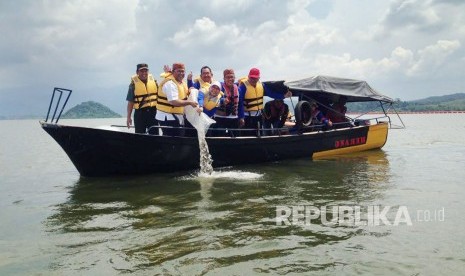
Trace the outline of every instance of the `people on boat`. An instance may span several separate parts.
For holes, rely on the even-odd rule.
[[[344,127],[350,124],[348,119],[345,115],[347,111],[346,102],[347,104],[347,97],[345,96],[340,96],[336,102],[332,104],[330,108],[327,113],[327,117],[331,120],[335,127]]]
[[[265,135],[276,135],[281,132],[278,130],[271,130],[271,128],[276,129],[280,129],[284,127],[285,123],[288,118],[289,113],[289,109],[288,105],[284,103],[284,100],[280,99],[275,99],[266,103],[264,109],[263,114],[264,118],[263,122],[263,126],[266,130],[265,131]]]
[[[198,103],[187,99],[188,93],[188,89],[187,84],[184,80],[185,74],[185,65],[182,63],[174,63],[170,72],[165,75],[165,79],[162,80],[159,86],[158,93],[157,111],[156,118],[161,126],[173,127],[175,128],[162,128],[163,134],[170,136],[184,136],[184,130],[175,127],[184,126],[184,106],[190,105],[194,108],[198,106]]]
[[[208,66],[203,66],[200,71],[200,76],[196,78],[193,81],[192,76],[193,78],[192,72],[189,73],[187,77],[187,84],[189,89],[193,87],[194,88],[198,90],[203,89],[208,92],[208,89],[213,82],[214,81],[213,76],[212,69]]]
[[[150,127],[157,124],[155,118],[157,109],[156,108],[158,85],[152,74],[149,74],[149,69],[147,63],[141,63],[136,65],[136,74],[131,77],[131,82],[130,82],[126,99],[128,103],[127,106],[127,120],[126,124],[129,129],[133,123],[132,116],[132,112],[134,108],[134,119],[135,133],[146,133]]]
[[[221,91],[222,86],[220,82],[215,81],[209,86],[208,90],[203,88],[199,90],[198,97],[198,101],[199,105],[198,110],[203,112],[211,118],[213,118],[222,98],[223,94]]]
[[[330,127],[333,125],[332,121],[324,116],[323,112],[320,111],[318,107],[318,105],[315,101],[311,101],[313,102],[310,102],[311,112],[310,116],[311,120],[311,125],[323,125],[324,127],[325,128]]]
[[[235,73],[233,69],[225,69],[223,72],[223,80],[222,87],[223,97],[220,104],[217,108],[215,113],[214,118],[216,122],[216,126],[217,130],[215,132],[216,136],[220,136],[229,135],[237,136],[238,132],[230,129],[238,129],[239,127],[238,111],[239,97],[238,87],[235,83]],[[230,133],[226,133],[226,128]]]
[[[265,95],[275,99],[281,99],[292,96],[290,90],[284,95],[273,91],[267,88],[267,86],[260,82],[260,70],[257,68],[252,68],[249,72],[247,79],[240,83],[238,90],[239,90],[239,102],[238,106],[239,126],[248,129],[261,129],[260,125],[262,118],[263,102],[263,98]],[[253,130],[242,131],[244,136],[257,135],[257,132]]]
[[[208,89],[201,88],[198,92],[198,101],[199,105],[197,108],[197,112],[206,114],[209,117],[213,119],[217,108],[222,100],[221,83],[215,80],[209,87]],[[215,133],[213,129],[216,128],[216,123],[213,123],[210,127],[206,135],[209,136],[213,136]],[[192,131],[190,136],[196,136],[197,134],[196,130],[192,130]],[[187,130],[188,133],[191,130]]]

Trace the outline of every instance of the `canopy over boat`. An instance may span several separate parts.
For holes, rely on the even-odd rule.
[[[46,118],[41,124],[42,128],[58,142],[82,176],[100,176],[122,174],[144,174],[188,170],[199,168],[200,152],[198,137],[156,135],[135,133],[111,129],[91,128],[74,126],[60,125],[58,121],[73,90],[61,88],[54,88]],[[289,129],[270,129],[279,132],[264,136],[261,129],[251,129],[255,134],[235,136],[245,129],[228,129],[223,135],[205,138],[215,167],[220,167],[265,162],[270,162],[298,158],[317,158],[379,148],[383,147],[387,139],[390,117],[386,113],[384,116],[356,121],[352,124],[343,121],[343,127],[335,127],[327,131],[323,129],[323,125],[310,125],[309,116],[296,119],[296,127]],[[372,89],[365,82],[324,77],[316,77],[294,82],[268,82],[269,88],[277,92],[284,93],[291,90],[295,96],[299,96],[300,100],[295,109],[297,114],[309,114],[302,108],[310,104],[302,98],[327,102],[343,95],[348,97],[349,101],[372,101],[393,102],[390,98],[383,96]],[[63,95],[67,95],[63,104],[61,101]],[[309,124],[304,123],[305,117]],[[52,110],[53,103],[56,107]]]
[[[309,78],[293,81],[275,81],[265,82],[272,90],[284,92],[288,89],[292,92],[293,96],[306,96],[317,99],[336,99],[341,96],[347,97],[347,102],[379,101],[389,103],[394,103],[393,99],[383,95],[374,89],[365,81],[327,76],[314,76]]]

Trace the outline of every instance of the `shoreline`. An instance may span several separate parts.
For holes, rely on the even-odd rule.
[[[398,111],[397,114],[455,114],[453,113],[461,114],[465,114],[465,111]],[[362,112],[348,112],[345,114],[350,115],[357,115],[361,113]],[[385,114],[381,112],[369,112],[367,113],[362,113],[365,114]],[[396,112],[390,112],[390,111],[386,113],[389,114],[396,114]]]

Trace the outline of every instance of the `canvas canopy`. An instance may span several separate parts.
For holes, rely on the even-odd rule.
[[[347,102],[378,101],[392,103],[393,99],[383,95],[371,87],[367,82],[359,80],[340,78],[328,76],[315,76],[299,80],[291,81],[265,82],[267,86],[276,91],[283,89],[289,89],[293,94],[293,96],[304,96],[320,100],[326,99],[327,100],[336,101],[339,97],[343,96],[347,97]]]

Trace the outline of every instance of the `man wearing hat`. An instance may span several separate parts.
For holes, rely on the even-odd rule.
[[[238,108],[239,118],[239,125],[248,129],[257,129],[261,128],[262,113],[263,107],[263,97],[266,96],[276,99],[281,99],[292,96],[291,92],[289,91],[284,95],[279,93],[273,92],[260,82],[260,70],[257,68],[252,68],[249,72],[247,79],[239,85],[239,104]],[[243,134],[247,136],[252,136],[258,133],[255,131],[243,131]]]
[[[185,66],[181,63],[174,63],[170,73],[167,73],[165,79],[161,82],[159,87],[157,108],[158,110],[156,118],[161,126],[179,127],[184,125],[184,106],[190,105],[195,108],[198,104],[194,101],[187,100],[188,92],[187,83],[183,81],[185,74]],[[162,130],[164,135],[173,136],[184,136],[184,131],[174,128],[164,128]]]
[[[151,126],[156,125],[156,119],[155,121],[158,85],[152,75],[148,73],[149,69],[147,63],[137,64],[136,70],[136,74],[131,77],[131,82],[129,86],[127,97],[126,99],[128,103],[127,108],[127,127],[129,128],[132,124],[132,120],[131,117],[133,108],[134,110],[134,119],[135,133],[146,133]]]
[[[239,96],[238,87],[235,83],[235,73],[233,69],[225,69],[223,72],[224,81],[222,84],[223,97],[215,113],[214,118],[216,122],[216,128],[225,129],[239,129],[238,112],[238,108]],[[229,133],[224,132],[222,135],[218,129],[215,134],[218,134],[218,136],[222,136]],[[235,136],[237,136],[235,132],[231,133]]]

